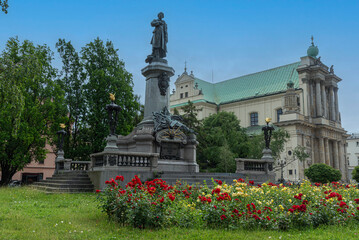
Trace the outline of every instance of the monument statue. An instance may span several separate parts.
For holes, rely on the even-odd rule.
[[[162,59],[166,57],[167,49],[166,45],[168,41],[167,25],[165,21],[161,19],[165,18],[164,17],[164,15],[161,11],[159,14],[158,12],[158,19],[154,19],[151,23],[151,27],[155,27],[151,41],[152,49],[152,54],[148,56],[145,62],[150,64],[153,60],[154,61],[166,62],[166,60]]]

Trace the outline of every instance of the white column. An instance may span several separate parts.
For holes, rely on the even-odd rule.
[[[318,153],[319,157],[319,160],[316,162],[320,163],[324,163],[325,165],[325,155],[324,140],[322,137],[319,137],[319,155]]]
[[[322,101],[323,107],[322,105],[323,111],[323,116],[324,118],[328,118],[327,100],[325,88],[324,84],[320,87],[322,87]]]
[[[324,146],[325,156],[325,164],[329,165],[330,167],[330,157],[329,146],[329,142],[328,138],[325,138],[324,140],[324,144],[325,148]]]
[[[339,114],[338,99],[338,88],[335,88],[334,91],[335,104],[336,114],[336,121],[339,122]]]
[[[339,158],[338,151],[339,151],[338,147],[338,143],[337,141],[333,141],[333,165],[332,167],[336,169],[339,169]]]
[[[339,154],[339,168],[342,174],[342,179],[345,180],[346,180],[347,176],[346,175],[346,163],[344,153],[345,155],[344,150],[344,145],[342,141],[339,141],[339,148],[338,146]]]
[[[332,85],[330,88],[330,114],[331,112],[330,116],[331,114],[330,120],[331,120],[335,121],[336,119],[335,101],[334,91],[334,87]]]
[[[314,84],[316,83],[312,82],[310,84],[310,101],[311,99],[310,104],[310,113],[312,117],[316,117],[316,110],[314,102],[314,98],[315,92],[314,88],[315,88]]]
[[[317,80],[316,83],[316,107],[317,115],[315,116],[320,117],[322,116],[322,112],[321,95],[321,85],[319,80]]]

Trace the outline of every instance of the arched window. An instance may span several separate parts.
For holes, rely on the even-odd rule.
[[[251,126],[255,126],[258,125],[258,112],[252,112],[254,113],[250,113],[250,124]]]

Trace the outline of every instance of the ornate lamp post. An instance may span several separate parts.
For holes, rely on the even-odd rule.
[[[108,113],[109,127],[109,134],[106,140],[107,140],[107,144],[104,151],[112,149],[118,149],[116,144],[117,136],[115,132],[117,124],[118,118],[118,114],[121,109],[121,107],[114,103],[115,99],[115,98],[114,94],[110,93],[110,97],[111,103],[106,105],[106,109]]]
[[[63,149],[64,137],[66,135],[66,131],[65,133],[64,129],[66,127],[65,124],[61,123],[60,126],[61,130],[57,132],[58,138],[58,152],[62,151],[63,153]]]
[[[275,129],[271,126],[269,126],[269,124],[271,120],[271,118],[266,118],[265,120],[267,125],[266,126],[262,128],[263,133],[264,131],[264,136],[266,149],[270,149],[270,144],[272,133],[272,131]]]
[[[282,158],[279,163],[281,170],[281,178],[279,180],[280,183],[284,183],[285,182],[283,174],[284,170],[285,165],[286,167],[286,159],[283,160]]]
[[[58,147],[57,155],[55,161],[55,173],[59,172],[57,171],[60,170],[64,170],[65,168],[64,163],[65,161],[64,156],[63,145],[64,141],[64,137],[66,134],[66,132],[64,130],[65,126],[66,128],[65,124],[61,123],[60,125],[61,131],[60,129],[57,133],[58,137],[58,143],[57,147]]]
[[[262,158],[261,159],[265,161],[265,169],[266,173],[267,173],[273,170],[273,166],[274,160],[272,156],[272,152],[269,147],[270,147],[270,142],[272,134],[272,131],[275,129],[271,126],[269,126],[269,124],[271,120],[270,118],[266,118],[265,120],[266,122],[266,126],[262,128],[262,130],[264,133],[265,147],[262,152],[263,154]]]

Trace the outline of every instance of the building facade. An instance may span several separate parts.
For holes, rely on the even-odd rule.
[[[359,165],[359,133],[352,133],[347,139],[347,153],[348,169],[348,173],[350,180],[352,177],[352,171],[353,171],[355,167]]]
[[[198,115],[199,120],[221,111],[233,112],[239,119],[242,127],[247,127],[248,131],[255,129],[260,129],[259,126],[264,125],[266,116],[272,118],[273,124],[289,132],[290,138],[281,157],[287,163],[284,169],[284,179],[291,181],[298,181],[304,178],[304,169],[315,163],[324,163],[340,170],[344,181],[348,180],[348,167],[345,148],[347,135],[341,124],[340,114],[338,106],[338,84],[341,80],[334,72],[333,66],[329,67],[322,62],[320,57],[317,57],[319,51],[313,42],[307,51],[307,56],[301,57],[301,61],[256,73],[216,83],[212,83],[196,78],[192,71],[189,75],[186,70],[175,80],[175,88],[170,98],[170,106],[172,113],[175,107],[181,114],[181,107],[185,105],[190,101],[201,110]],[[309,156],[304,162],[294,158],[292,153],[296,146],[303,146]],[[277,180],[281,172],[277,171]]]

